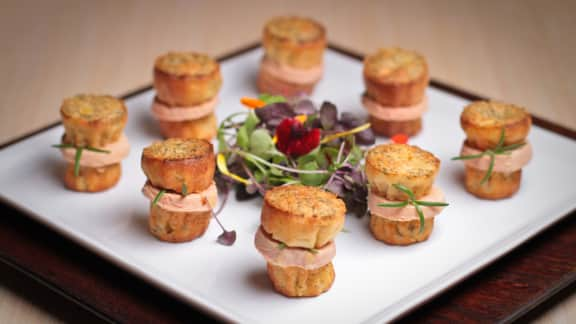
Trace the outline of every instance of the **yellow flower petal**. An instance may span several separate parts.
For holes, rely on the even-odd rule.
[[[217,156],[217,166],[220,172],[225,175],[237,181],[246,185],[250,185],[251,181],[247,179],[245,179],[237,175],[230,172],[227,167],[225,155],[221,153],[220,152]]]
[[[272,139],[273,144],[276,144],[278,142],[278,138],[277,135],[274,135]]]
[[[357,133],[358,133],[367,129],[372,125],[370,123],[366,123],[353,129],[333,134],[325,137],[321,140],[321,144],[324,144],[338,138],[343,137]]]
[[[298,115],[293,118],[299,121],[299,122],[303,124],[305,123],[307,119],[307,115],[303,114],[299,115]]]

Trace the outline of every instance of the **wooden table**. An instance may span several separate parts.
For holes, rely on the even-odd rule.
[[[0,3],[1,87],[4,95],[0,99],[0,144],[58,120],[59,105],[63,97],[82,92],[107,93],[118,95],[151,83],[151,64],[156,56],[168,50],[192,49],[218,55],[259,39],[262,23],[275,14],[297,13],[314,17],[326,24],[332,43],[360,52],[369,52],[380,46],[396,45],[416,49],[426,55],[434,78],[487,97],[496,98],[523,105],[536,115],[571,129],[576,129],[576,77],[576,40],[573,35],[576,28],[576,1],[540,1],[343,1],[246,1],[242,2],[210,1],[165,1],[161,2],[113,1],[84,2],[59,0],[55,1],[4,1]],[[90,318],[88,313],[5,265],[0,268],[0,322],[46,322]],[[547,306],[548,313],[539,320],[557,322],[576,318],[576,297],[568,291],[558,303]],[[472,278],[455,294],[451,292],[421,312],[442,308],[442,300],[450,304],[452,296],[462,296],[473,280],[497,280],[499,273],[490,267],[476,279]],[[537,241],[501,263],[499,267],[514,266],[514,259],[542,247]],[[550,237],[569,235],[560,229],[554,229]]]

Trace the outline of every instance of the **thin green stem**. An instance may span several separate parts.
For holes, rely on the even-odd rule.
[[[400,208],[404,207],[408,205],[408,201],[401,201],[403,202],[387,203],[381,203],[377,205],[380,207],[396,208]]]
[[[486,173],[480,182],[480,185],[482,185],[491,177],[495,162],[495,156],[494,154],[490,154],[490,160],[488,168]]]
[[[272,163],[253,154],[249,153],[239,150],[231,151],[243,157],[248,159],[252,159],[270,167],[289,172],[303,174],[326,174],[330,172],[326,170],[302,170],[283,166],[278,164]]]
[[[163,189],[159,190],[159,191],[155,197],[152,202],[152,206],[155,206],[164,194],[167,191],[164,189]]]
[[[422,233],[424,229],[425,221],[424,215],[422,210],[421,209],[419,204],[413,202],[413,206],[414,206],[418,215],[420,223],[419,233]]]
[[[79,146],[76,150],[74,163],[74,173],[75,177],[78,177],[80,172],[80,162],[83,150],[83,148],[79,148]]]

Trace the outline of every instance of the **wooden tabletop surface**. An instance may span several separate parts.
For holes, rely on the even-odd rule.
[[[535,0],[485,1],[312,1],[308,0],[272,1],[121,1],[30,1],[2,0],[0,4],[0,87],[3,91],[0,104],[0,144],[58,120],[58,111],[62,98],[81,92],[104,93],[119,95],[151,83],[152,62],[157,55],[169,50],[197,50],[216,56],[258,40],[263,23],[271,16],[282,14],[296,14],[312,16],[326,25],[331,42],[358,52],[368,53],[379,47],[395,45],[418,50],[427,57],[434,78],[481,95],[522,105],[536,115],[569,128],[576,129],[576,20],[576,1],[539,1]],[[0,268],[0,323],[68,321],[71,317],[62,316],[61,306],[51,304],[49,292],[34,294],[35,287],[26,289],[26,280],[21,284],[9,270]],[[544,323],[566,323],[576,319],[576,295],[572,295],[552,307],[538,320]]]

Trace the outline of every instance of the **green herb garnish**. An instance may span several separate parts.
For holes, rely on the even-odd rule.
[[[100,149],[88,146],[78,147],[80,146],[75,146],[71,144],[54,144],[56,145],[52,145],[52,147],[57,148],[72,148],[76,150],[75,155],[74,174],[77,178],[79,176],[80,168],[80,162],[83,150],[93,151],[94,152],[101,153],[105,153],[107,154],[111,152],[108,150]]]
[[[282,250],[286,248],[286,244],[282,242],[279,242],[278,245],[278,249]]]
[[[74,164],[74,173],[75,177],[77,177],[79,176],[80,166],[80,162],[83,150],[83,148],[76,148]]]
[[[186,196],[188,192],[188,190],[185,182],[183,182],[182,187],[182,196]]]
[[[405,193],[409,198],[404,201],[395,202],[391,203],[384,203],[378,204],[379,207],[400,208],[410,205],[414,206],[416,211],[419,218],[420,223],[419,234],[424,230],[425,219],[421,206],[438,207],[445,207],[450,204],[443,202],[435,202],[416,200],[414,195],[412,191],[404,185],[396,183],[392,185],[397,189]]]
[[[318,253],[318,250],[313,248],[308,248],[307,251],[315,255]]]
[[[152,202],[152,206],[155,206],[166,191],[165,189],[163,189],[159,190],[159,191],[155,197]]]
[[[525,143],[518,143],[504,146],[505,132],[505,128],[503,128],[498,142],[496,146],[492,149],[488,149],[483,152],[479,154],[470,155],[466,155],[454,157],[450,160],[465,160],[478,159],[488,155],[490,159],[488,168],[485,175],[480,181],[480,185],[484,184],[491,177],[493,170],[495,162],[495,155],[507,155],[511,154],[511,151],[515,150],[525,145]]]

